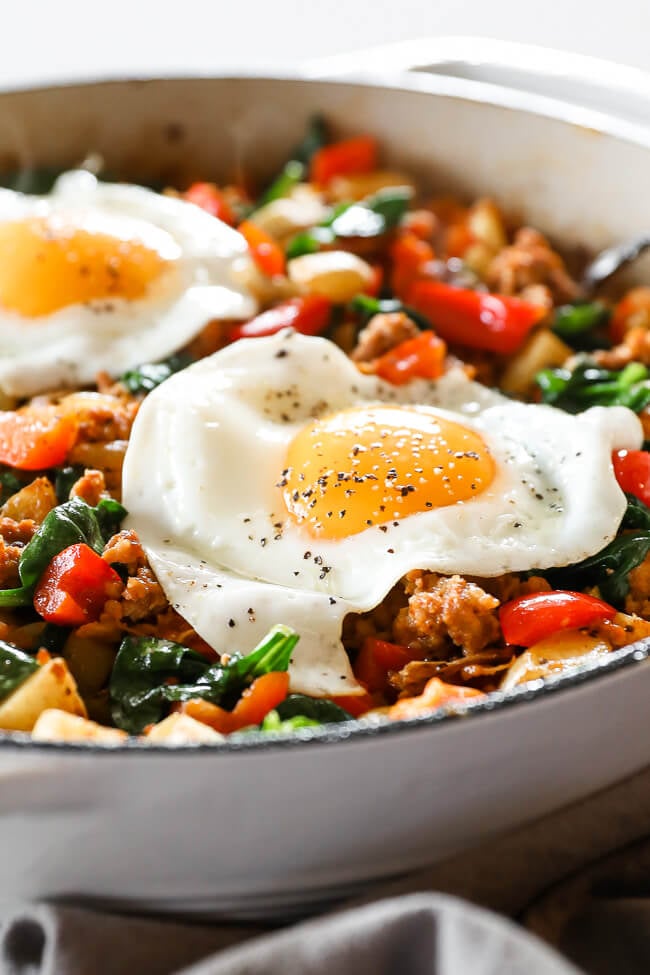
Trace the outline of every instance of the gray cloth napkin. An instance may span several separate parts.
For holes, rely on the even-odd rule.
[[[242,946],[211,955],[189,968],[177,969],[178,961],[190,962],[203,954],[210,939],[210,931],[152,921],[109,918],[70,908],[42,905],[17,911],[6,925],[2,948],[3,975],[149,975],[303,975],[471,975],[580,975],[577,970],[536,939],[497,915],[445,895],[421,894],[382,901],[307,923],[270,936],[256,938]]]
[[[580,971],[593,975],[649,975],[650,966],[650,768],[583,801],[403,879],[378,888],[336,913],[271,934],[246,925],[203,924],[116,916],[59,904],[20,905],[6,912],[0,931],[0,975],[245,975],[399,975],[575,975]],[[476,907],[477,903],[515,918],[570,959],[566,962],[521,927]]]

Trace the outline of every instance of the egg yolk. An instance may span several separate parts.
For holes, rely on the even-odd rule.
[[[453,421],[429,412],[390,406],[369,408],[354,408],[317,420],[301,430],[289,445],[286,464],[279,484],[289,516],[314,538],[338,539],[356,534],[374,525],[384,525],[411,515],[469,500],[484,491],[494,478],[495,468],[489,449],[479,434]]]
[[[66,306],[98,299],[122,298],[133,300],[143,296],[152,282],[161,274],[168,262],[161,258],[158,252],[147,247],[136,239],[119,239],[113,236],[50,221],[46,217],[0,223],[0,306],[26,317],[36,317],[50,314]]]

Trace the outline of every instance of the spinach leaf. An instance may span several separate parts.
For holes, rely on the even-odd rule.
[[[100,500],[97,506],[93,509],[104,543],[108,542],[111,537],[119,531],[122,522],[127,515],[127,511],[120,503],[113,499],[109,498],[105,498]]]
[[[34,672],[39,668],[35,659],[17,648],[3,641],[0,641],[0,701],[9,695]]]
[[[320,725],[319,721],[301,715],[297,715],[283,720],[276,709],[268,713],[258,728],[264,732],[277,732],[288,733],[304,727],[315,727]],[[254,728],[250,730],[259,730]]]
[[[69,500],[70,496],[70,491],[74,484],[84,474],[84,467],[77,465],[70,465],[52,470],[55,490],[59,503],[63,503]]]
[[[148,393],[154,389],[173,374],[187,367],[193,360],[188,355],[176,354],[159,363],[153,364],[144,364],[132,370],[128,370],[120,377],[120,381],[131,394]]]
[[[630,529],[635,528],[650,529],[650,509],[639,499],[634,495],[626,493],[627,503],[627,508],[620,528]]]
[[[295,235],[289,242],[286,251],[287,260],[291,260],[304,254],[317,252],[321,247],[331,245],[339,238],[343,239],[356,237],[369,238],[380,236],[397,225],[406,211],[412,195],[410,187],[395,187],[385,189],[357,203],[343,202],[334,207],[328,217],[319,225]]]
[[[286,671],[294,648],[299,638],[291,628],[276,625],[248,656],[233,655],[227,664],[210,664],[200,655],[178,644],[153,638],[125,637],[118,651],[110,683],[113,719],[117,726],[134,734],[140,733],[145,726],[162,718],[169,703],[186,701],[198,697],[229,709],[233,708],[243,691],[258,677],[273,671]],[[176,683],[167,683],[172,678]]]
[[[172,642],[153,638],[127,636],[122,640],[112,671],[109,687],[113,720],[117,726],[133,734],[139,734],[148,724],[158,722],[163,716],[166,700],[165,693],[171,685],[164,683],[170,679],[185,683],[195,681],[209,667],[206,658],[188,648]]]
[[[63,655],[63,650],[71,628],[65,627],[50,623],[46,623],[42,631],[38,640],[38,646],[44,648],[53,655],[58,656]]]
[[[291,155],[291,159],[299,162],[306,166],[310,163],[313,156],[317,151],[327,144],[329,137],[327,126],[324,116],[320,114],[314,114],[309,120],[307,129],[304,137],[298,146],[296,146]]]
[[[592,586],[598,586],[602,598],[616,607],[621,607],[629,591],[629,573],[643,561],[650,551],[650,529],[637,529],[618,536],[598,553],[576,564],[558,569],[545,570],[538,573],[545,576],[554,588],[579,589]]]
[[[564,368],[545,369],[537,374],[536,381],[542,391],[542,401],[571,413],[578,413],[592,406],[599,405],[606,406],[623,405],[639,413],[650,403],[650,371],[638,361],[631,363],[621,370],[615,371],[603,369],[588,361],[582,361],[572,371]]]
[[[281,719],[286,720],[300,716],[319,723],[329,723],[353,720],[353,716],[329,699],[314,698],[301,694],[291,694],[277,706],[276,711]]]
[[[350,309],[361,316],[364,325],[376,314],[400,312],[406,313],[421,329],[432,329],[431,322],[422,314],[407,306],[397,299],[378,299],[362,293],[354,297],[350,303]]]
[[[7,499],[22,489],[24,483],[12,470],[0,471],[0,503],[4,504]]]
[[[73,544],[84,543],[100,554],[106,541],[115,531],[126,514],[126,510],[117,502],[109,499],[102,499],[97,507],[88,506],[82,499],[75,497],[51,510],[33,537],[23,550],[19,563],[19,570],[22,586],[16,589],[0,590],[0,607],[17,607],[30,605],[34,588],[53,557],[61,551]]]
[[[257,201],[255,210],[275,200],[288,196],[292,189],[305,178],[306,172],[306,165],[302,162],[296,159],[291,159],[285,165],[281,172],[270,185]]]

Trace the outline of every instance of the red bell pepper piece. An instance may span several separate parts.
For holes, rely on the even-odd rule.
[[[16,411],[0,413],[0,463],[24,470],[38,470],[60,465],[64,462],[69,451],[76,440],[78,427],[76,419],[70,414],[62,414],[55,406],[43,406]]]
[[[440,335],[448,342],[510,355],[518,349],[531,329],[545,317],[547,310],[517,298],[457,288],[434,280],[419,279],[413,282],[407,294],[406,303],[427,317]]]
[[[627,493],[634,495],[646,505],[650,507],[650,452],[639,450],[620,450],[614,452],[612,456],[615,476],[622,490]]]
[[[289,673],[277,671],[260,676],[246,689],[232,711],[228,711],[215,704],[198,698],[190,700],[181,706],[181,711],[211,727],[222,734],[228,734],[248,726],[260,724],[266,715],[286,698],[289,690]]]
[[[415,658],[413,654],[407,647],[395,644],[372,637],[367,637],[363,644],[355,662],[354,671],[357,680],[373,693],[386,690],[389,672],[400,670]]]
[[[235,214],[225,198],[224,194],[215,184],[204,182],[196,182],[191,185],[183,195],[184,200],[195,204],[213,216],[232,226],[236,223]]]
[[[310,176],[312,181],[322,186],[326,185],[337,176],[371,171],[377,167],[378,146],[376,140],[369,136],[360,136],[331,144],[320,149],[314,154],[311,161]]]
[[[401,385],[415,378],[435,379],[443,375],[447,344],[432,331],[423,331],[418,335],[401,343],[375,361],[375,372],[381,378],[395,385]]]
[[[506,603],[500,607],[499,616],[504,638],[507,644],[529,647],[560,630],[585,627],[599,620],[612,619],[618,611],[603,601],[592,596],[576,592],[558,590],[522,596]]]
[[[422,239],[413,231],[407,231],[400,234],[392,245],[390,253],[392,262],[391,285],[393,291],[399,298],[405,298],[412,283],[418,278],[426,264],[435,259],[435,253],[430,243]]]
[[[237,229],[245,237],[251,255],[256,265],[262,273],[268,276],[283,275],[286,269],[286,260],[283,250],[271,236],[251,221],[243,221]]]
[[[231,329],[230,340],[234,341],[241,338],[263,337],[275,334],[282,329],[289,327],[304,335],[317,335],[323,332],[329,324],[333,304],[326,297],[315,295],[308,295],[288,300],[271,308],[245,323],[236,325]]]
[[[120,590],[123,582],[115,570],[87,545],[81,543],[70,546],[54,556],[38,582],[34,596],[34,606],[38,613],[48,622],[63,626],[80,626],[98,619],[108,598]]]
[[[436,677],[432,677],[427,683],[421,695],[414,697],[401,699],[388,710],[387,717],[391,720],[406,720],[430,713],[434,711],[445,704],[461,702],[472,699],[477,699],[485,697],[484,693],[472,687],[452,685],[447,683]]]
[[[361,716],[370,710],[378,706],[370,693],[364,693],[357,695],[339,695],[331,696],[331,700],[340,707],[356,718]]]

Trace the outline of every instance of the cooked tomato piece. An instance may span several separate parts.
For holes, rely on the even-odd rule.
[[[182,195],[186,201],[194,203],[213,216],[232,226],[236,223],[236,218],[222,191],[215,184],[204,182],[196,182]]]
[[[327,298],[317,295],[307,295],[302,297],[292,298],[263,312],[247,322],[235,325],[230,332],[230,340],[234,341],[241,338],[263,337],[275,334],[282,329],[290,327],[305,335],[317,335],[322,333],[329,324],[333,305]]]
[[[310,174],[312,181],[320,185],[326,185],[337,176],[371,171],[377,167],[378,147],[375,139],[368,136],[361,136],[337,142],[319,149],[312,158]]]
[[[98,619],[108,598],[122,587],[122,580],[115,570],[87,545],[80,543],[68,547],[54,556],[39,581],[34,594],[34,608],[48,622],[63,626],[80,626]]]
[[[558,590],[522,596],[500,606],[499,617],[504,638],[509,645],[530,647],[561,629],[572,629],[587,626],[599,620],[612,619],[618,611],[603,601],[592,596],[577,592]]]
[[[210,726],[215,730],[223,734],[229,734],[242,728],[259,724],[263,721],[264,717],[286,698],[289,690],[289,673],[279,671],[265,674],[257,678],[243,693],[235,708],[230,711],[202,699],[194,698],[182,705],[181,710],[190,716]]]
[[[639,450],[620,450],[614,452],[612,457],[615,475],[622,490],[627,493],[632,494],[642,501],[645,505],[650,506],[650,452]]]
[[[417,336],[401,343],[378,359],[375,364],[375,372],[383,379],[395,385],[401,385],[415,378],[436,379],[444,373],[444,362],[447,351],[446,343],[431,331],[424,331]]]
[[[40,470],[61,465],[65,460],[77,437],[78,425],[76,419],[70,414],[63,413],[54,406],[40,406],[17,411],[0,412],[0,463],[24,470]]]
[[[406,297],[406,303],[427,317],[437,332],[448,342],[509,355],[518,349],[532,328],[546,316],[548,310],[517,298],[458,288],[433,280],[421,279],[413,282]]]
[[[256,265],[262,273],[271,276],[284,274],[286,269],[286,262],[284,252],[275,239],[251,221],[244,221],[237,228],[247,241],[250,253]]]

